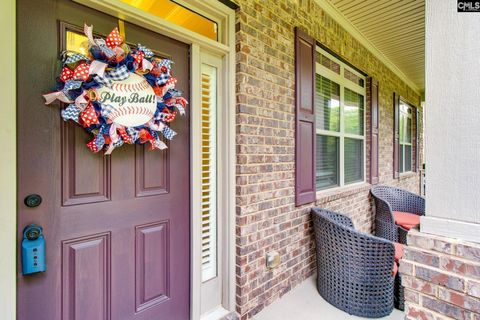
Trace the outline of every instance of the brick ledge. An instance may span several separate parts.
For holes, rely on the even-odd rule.
[[[417,177],[419,174],[419,172],[408,172],[404,173],[401,173],[399,176],[399,180],[404,180],[409,179],[413,177]]]
[[[322,204],[337,200],[346,197],[362,192],[370,190],[372,185],[368,183],[363,183],[353,186],[349,186],[338,188],[332,190],[328,190],[320,191],[316,193],[316,205]]]

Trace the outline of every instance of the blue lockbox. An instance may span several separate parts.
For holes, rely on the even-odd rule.
[[[32,224],[26,227],[23,234],[22,247],[22,271],[23,275],[26,275],[34,273],[43,272],[46,270],[45,257],[45,240],[43,234],[43,230],[40,226]]]

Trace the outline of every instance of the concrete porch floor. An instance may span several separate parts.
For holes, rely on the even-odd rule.
[[[311,277],[290,292],[286,294],[280,299],[264,309],[252,319],[257,320],[281,320],[285,319],[292,320],[354,320],[367,319],[350,315],[334,307],[324,300],[317,292],[315,281],[315,277]],[[404,319],[404,312],[394,309],[392,313],[388,316],[380,319],[385,320],[400,320]]]

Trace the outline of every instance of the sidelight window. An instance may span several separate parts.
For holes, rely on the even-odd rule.
[[[217,130],[216,125],[217,101],[217,68],[207,64],[202,64],[201,71],[201,143],[202,147],[201,160],[202,162],[201,193],[202,245],[202,281],[205,282],[217,276],[217,182],[216,178],[217,162],[217,139],[216,134]]]

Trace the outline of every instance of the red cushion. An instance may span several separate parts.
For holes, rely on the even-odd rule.
[[[395,211],[393,213],[395,224],[399,225],[408,230],[417,225],[420,224],[420,216],[412,213]]]
[[[398,272],[398,266],[396,262],[395,261],[393,266],[392,273],[394,277],[395,277]]]
[[[395,261],[398,263],[402,257],[403,255],[403,251],[404,247],[403,244],[398,243],[394,242],[395,250]]]

